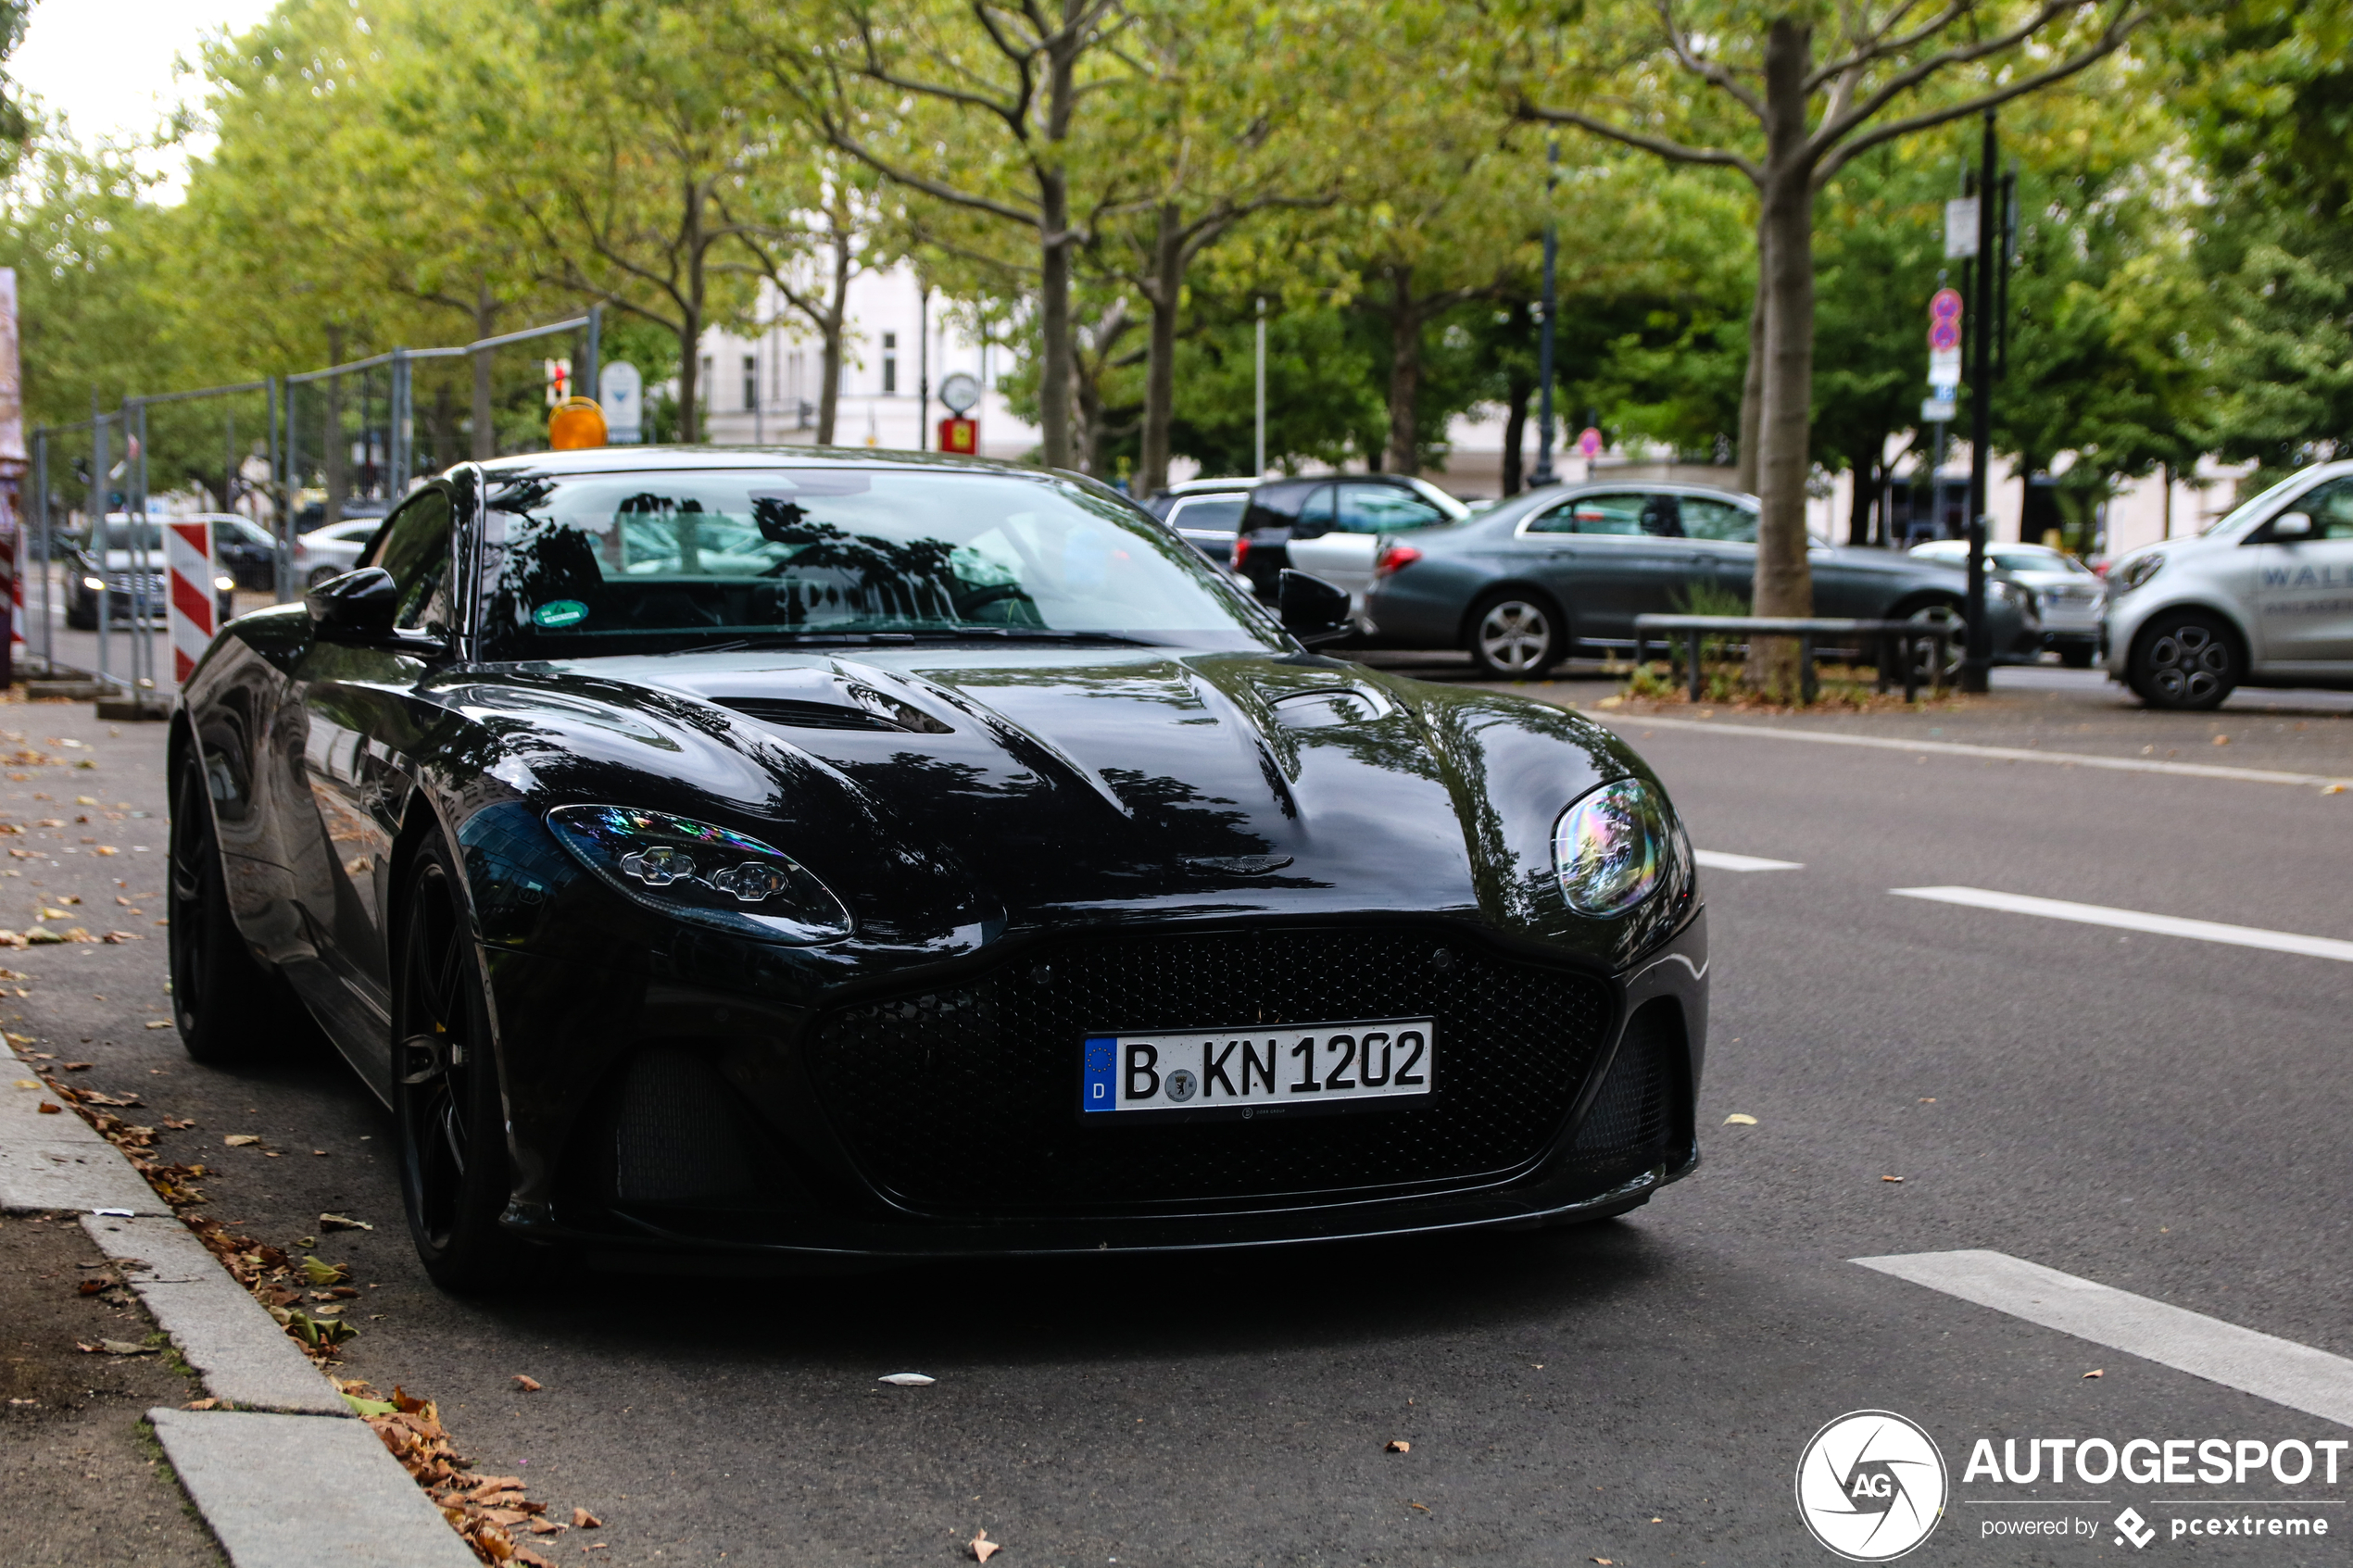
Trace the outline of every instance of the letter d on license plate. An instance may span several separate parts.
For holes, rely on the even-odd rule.
[[[1085,1038],[1080,1105],[1084,1113],[1153,1113],[1173,1116],[1354,1108],[1365,1102],[1430,1095],[1434,1080],[1435,1024],[1428,1018],[1296,1025],[1275,1029],[1093,1035]]]

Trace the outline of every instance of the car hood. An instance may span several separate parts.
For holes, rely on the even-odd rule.
[[[865,947],[946,956],[1026,929],[1209,918],[1439,915],[1617,961],[1658,934],[1644,914],[1596,922],[1567,911],[1552,872],[1550,831],[1564,808],[1595,784],[1648,771],[1610,734],[1563,709],[1501,694],[1408,681],[1315,656],[1051,646],[597,659],[471,672],[438,695],[473,721],[448,759],[472,809],[598,802],[663,809],[751,833],[800,859],[849,903]]]

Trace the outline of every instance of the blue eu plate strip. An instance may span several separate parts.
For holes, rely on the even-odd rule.
[[[1118,1108],[1115,1072],[1116,1036],[1099,1036],[1087,1038],[1083,1094],[1083,1110],[1088,1112],[1113,1111]]]

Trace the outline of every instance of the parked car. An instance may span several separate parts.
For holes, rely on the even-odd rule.
[[[2150,545],[2119,558],[2108,576],[2106,670],[2153,708],[2211,709],[2239,685],[2353,685],[2353,460],[2307,468],[2242,505],[2199,534]]]
[[[345,521],[298,536],[293,554],[293,577],[306,591],[355,568],[367,545],[383,524],[384,518],[377,516]]]
[[[1374,583],[1381,538],[1445,526],[1470,517],[1468,506],[1419,478],[1373,474],[1266,481],[1253,489],[1234,546],[1233,569],[1249,580],[1261,599],[1272,600],[1282,571],[1289,568],[1305,571],[1347,589],[1361,628],[1369,630],[1365,596]]]
[[[338,521],[369,520],[380,522],[390,509],[389,504],[379,497],[346,496],[340,507]],[[298,536],[328,525],[324,496],[313,492],[296,507],[294,514]]]
[[[1267,609],[1115,492],[1072,475],[937,458],[620,447],[465,463],[409,495],[354,573],[226,627],[182,685],[169,736],[170,1000],[185,1047],[201,1061],[254,1052],[306,1010],[394,1113],[393,1165],[425,1270],[452,1289],[508,1281],[535,1245],[616,1259],[668,1250],[760,1265],[938,1256],[1189,1249],[1579,1222],[1629,1210],[1692,1169],[1709,964],[1689,840],[1655,776],[1622,739],[1559,708],[1474,687],[1420,683],[1314,653],[1348,625],[1340,592],[1294,571]]]
[[[2043,628],[2045,647],[2056,651],[2066,667],[2089,670],[2097,660],[2106,593],[2100,580],[2087,565],[2069,554],[2045,546],[2021,543],[1996,543],[1986,547],[1988,571],[2032,592]],[[1911,555],[1966,568],[1969,550],[1966,540],[1938,540],[1914,546]]]
[[[1608,483],[1546,489],[1513,498],[1457,526],[1383,540],[1367,608],[1376,640],[1386,646],[1466,648],[1481,672],[1502,679],[1535,675],[1579,646],[1616,650],[1633,646],[1635,616],[1684,609],[1694,588],[1747,597],[1754,579],[1758,502],[1752,496],[1680,484]],[[1967,575],[1940,561],[1877,549],[1836,547],[1818,540],[1808,553],[1817,614],[1834,617],[1906,619],[1963,612]],[[2041,628],[2027,591],[1998,580],[1989,585],[1988,613],[1996,657],[2029,657],[2041,646]]]
[[[125,513],[109,514],[101,539],[94,536],[75,541],[67,557],[66,625],[76,631],[94,631],[99,626],[101,593],[107,596],[109,624],[127,627],[139,618],[164,620],[167,611],[164,520],[150,520],[135,526]],[[221,570],[214,580],[218,613],[224,621],[233,611],[233,592],[240,584],[233,571]],[[220,564],[222,533],[235,533],[216,529],[216,564]]]
[[[1183,481],[1142,503],[1146,510],[1165,522],[1209,558],[1222,567],[1230,565],[1235,542],[1252,491],[1260,482],[1243,477]]]

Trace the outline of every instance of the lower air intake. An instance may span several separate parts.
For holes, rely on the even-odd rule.
[[[1573,1143],[1570,1157],[1579,1165],[1599,1172],[1635,1173],[1666,1160],[1673,1124],[1671,1107],[1679,1080],[1673,1056],[1684,1047],[1680,1014],[1671,1004],[1653,1002],[1630,1019],[1618,1049]]]

